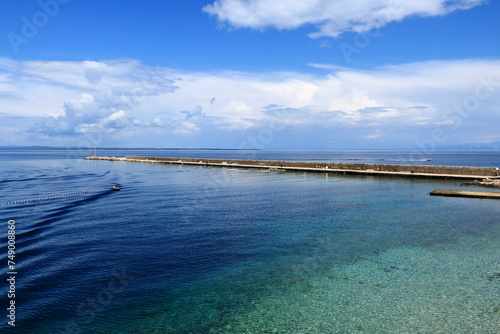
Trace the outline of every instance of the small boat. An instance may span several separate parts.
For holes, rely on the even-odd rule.
[[[431,159],[429,158],[423,158],[422,161],[431,161]]]
[[[113,186],[112,189],[114,191],[118,191],[121,189],[119,187],[115,186]]]

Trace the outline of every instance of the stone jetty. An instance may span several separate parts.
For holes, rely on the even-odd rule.
[[[275,171],[306,172],[315,172],[337,174],[350,175],[354,174],[361,175],[388,176],[410,177],[417,178],[461,179],[465,180],[490,179],[500,178],[500,172],[498,168],[492,167],[471,167],[449,166],[413,165],[377,164],[349,163],[321,162],[287,161],[257,160],[219,159],[194,158],[172,157],[153,157],[137,156],[115,157],[102,157],[92,156],[84,159],[91,160],[121,161],[147,163],[172,164],[206,166],[226,167],[237,168],[251,168]]]
[[[500,192],[489,192],[467,191],[445,190],[438,189],[431,192],[430,195],[433,196],[457,197],[473,198],[490,199],[500,199]]]

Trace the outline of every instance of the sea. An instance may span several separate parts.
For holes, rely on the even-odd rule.
[[[500,200],[438,197],[428,195],[434,189],[485,190],[474,186],[461,187],[461,181],[367,176],[349,176],[320,173],[287,172],[196,166],[83,160],[94,152],[90,149],[1,148],[0,153],[0,285],[0,333],[394,333],[500,333]],[[500,151],[432,151],[425,154],[411,151],[274,151],[98,149],[96,155],[122,157],[128,155],[236,159],[247,159],[500,167]],[[120,191],[111,190],[112,185],[120,187]]]

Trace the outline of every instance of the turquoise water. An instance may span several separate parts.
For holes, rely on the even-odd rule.
[[[308,173],[267,173],[248,170],[63,159],[50,155],[42,159],[19,158],[2,167],[0,202],[103,188],[116,184],[123,188],[120,192],[104,191],[0,207],[0,220],[16,219],[18,244],[17,323],[14,331],[4,320],[0,325],[1,332],[32,333],[444,333],[496,333],[500,331],[500,202],[493,200],[430,197],[429,192],[435,189],[461,189],[459,182],[367,177],[348,177]],[[2,307],[8,303],[5,283],[0,301]],[[0,246],[6,258],[6,238]]]
[[[276,194],[276,201],[282,203],[291,197],[307,203],[297,204],[293,211],[301,213],[313,203],[322,202],[315,212],[308,212],[307,217],[282,219],[277,215],[268,221],[253,221],[268,234],[269,244],[259,245],[261,256],[243,261],[212,277],[200,280],[194,285],[159,298],[176,301],[160,311],[153,309],[149,320],[141,319],[131,332],[153,329],[159,332],[188,332],[238,333],[453,333],[496,333],[500,329],[499,288],[500,230],[498,224],[498,203],[483,201],[467,202],[462,199],[436,199],[424,195],[436,184],[369,181],[364,179],[357,180],[327,179],[313,176],[294,188],[302,194],[294,196],[289,188],[275,191],[284,185],[277,180],[267,181],[262,187]],[[312,197],[305,200],[296,197]]]

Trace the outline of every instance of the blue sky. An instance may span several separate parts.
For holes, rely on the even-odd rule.
[[[138,147],[193,147],[281,149],[431,149],[461,146],[500,146],[500,43],[500,2],[477,0],[427,0],[418,2],[400,0],[302,1],[292,0],[144,1],[42,0],[2,3],[0,26],[0,145],[107,146]]]

